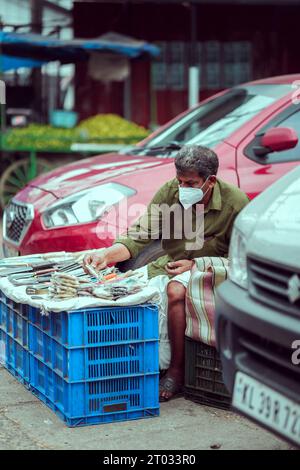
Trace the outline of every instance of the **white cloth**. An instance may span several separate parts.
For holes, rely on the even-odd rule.
[[[169,367],[171,355],[170,344],[168,334],[168,310],[167,287],[168,283],[175,280],[182,283],[186,288],[190,277],[190,271],[174,277],[170,280],[167,275],[160,275],[148,280],[148,268],[145,266],[138,269],[145,276],[141,279],[149,284],[140,292],[119,299],[115,301],[91,297],[75,297],[70,299],[60,300],[32,299],[31,296],[26,294],[26,286],[14,287],[7,278],[0,278],[0,290],[8,297],[18,303],[23,303],[40,309],[41,314],[47,315],[51,312],[57,312],[75,310],[79,310],[90,307],[120,306],[137,305],[147,302],[157,304],[159,311],[159,338],[160,342],[159,355],[159,361],[160,369],[164,370]]]
[[[180,282],[180,283],[184,285],[184,287],[187,287],[189,281],[191,276],[191,272],[190,270],[176,276],[169,280],[169,282],[174,281]]]
[[[119,306],[138,305],[146,302],[155,304],[160,301],[160,296],[158,290],[153,286],[149,285],[137,293],[119,299],[115,301],[111,300],[102,299],[94,297],[77,297],[62,300],[32,299],[30,295],[26,294],[26,287],[24,286],[16,287],[5,277],[0,279],[0,290],[8,297],[18,303],[23,303],[40,309],[42,314],[46,315],[50,312],[57,312],[73,310],[79,310],[90,307]]]

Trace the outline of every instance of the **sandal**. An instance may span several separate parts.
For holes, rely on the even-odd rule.
[[[177,383],[173,378],[169,376],[170,377],[164,377],[160,380],[159,389],[159,401],[162,402],[166,402],[172,399],[177,398],[178,398],[183,395],[183,387],[182,385]],[[168,397],[162,396],[161,393],[166,391],[172,394]]]

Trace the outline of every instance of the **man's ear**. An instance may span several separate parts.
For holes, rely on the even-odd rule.
[[[215,175],[211,175],[213,176],[210,176],[208,181],[209,189],[211,189],[215,186],[217,179]]]

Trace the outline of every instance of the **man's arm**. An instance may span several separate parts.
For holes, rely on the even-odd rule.
[[[127,249],[130,254],[130,258],[135,258],[148,245],[153,241],[161,238],[161,213],[159,208],[162,204],[167,202],[168,188],[168,183],[165,183],[154,196],[148,206],[146,211],[127,231],[127,232],[114,241],[114,245],[118,245],[122,244]]]
[[[168,182],[159,189],[148,206],[145,214],[141,216],[135,224],[127,230],[126,234],[119,237],[112,246],[106,249],[102,249],[97,252],[85,255],[83,265],[91,265],[98,270],[103,269],[109,264],[125,261],[136,256],[149,244],[155,239],[159,239],[161,234],[161,215],[158,207],[164,202],[166,202],[166,198],[168,191]]]

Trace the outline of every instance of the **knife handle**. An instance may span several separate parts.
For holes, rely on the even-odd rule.
[[[34,272],[34,276],[37,276],[54,272],[57,270],[54,268],[49,269],[51,268],[47,269],[45,269],[37,271]]]

